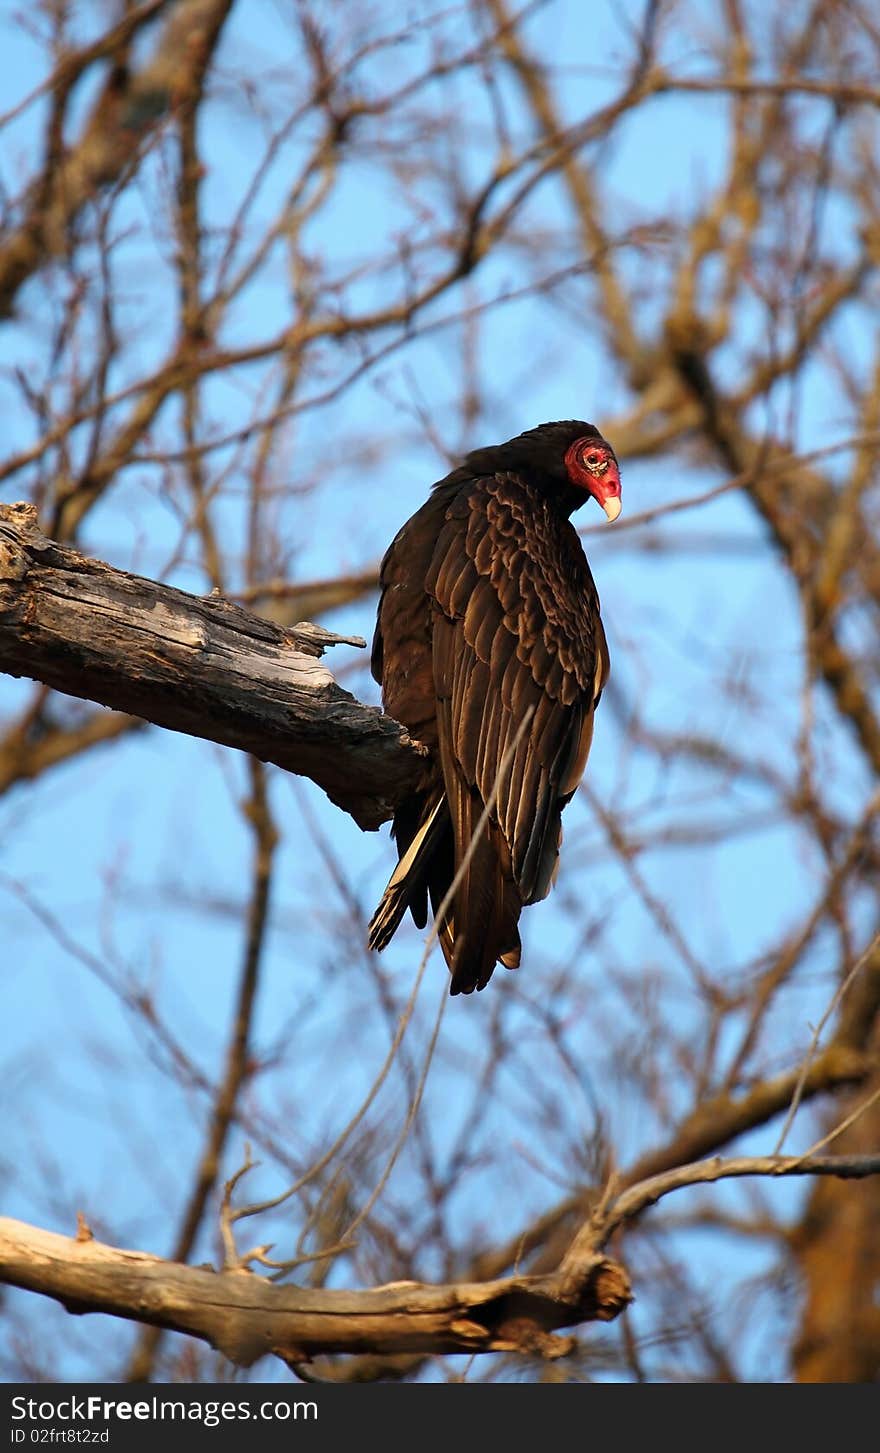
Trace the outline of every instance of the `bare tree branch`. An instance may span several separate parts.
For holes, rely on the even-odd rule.
[[[0,316],[9,313],[20,286],[49,258],[63,252],[70,227],[83,207],[100,190],[115,182],[136,159],[143,141],[190,86],[194,54],[201,55],[201,70],[217,42],[233,0],[180,0],[172,9],[155,54],[140,70],[130,74],[124,58],[117,58],[89,116],[78,143],[62,156],[59,125],[56,145],[51,132],[43,174],[33,186],[23,220],[17,228],[8,231],[0,248]],[[90,47],[84,50],[80,67],[129,42],[137,26],[153,18],[158,6],[144,5],[128,21],[108,33],[102,48]],[[78,71],[75,56],[61,72],[65,95]]]
[[[396,796],[412,785],[420,769],[420,753],[400,725],[341,689],[318,659],[326,646],[339,642],[362,645],[360,639],[339,637],[314,626],[279,627],[219,598],[202,599],[118,570],[51,542],[39,532],[31,506],[0,506],[0,667],[9,674],[30,676],[52,687],[169,728],[247,751],[259,759],[312,778],[364,828],[374,828],[390,816]]]
[[[0,1277],[5,1282],[55,1298],[75,1313],[100,1311],[201,1337],[240,1366],[249,1366],[261,1355],[273,1354],[287,1361],[305,1361],[317,1353],[526,1351],[552,1356],[571,1351],[571,1340],[552,1337],[553,1329],[593,1320],[608,1321],[619,1315],[630,1299],[628,1276],[617,1263],[597,1254],[576,1283],[572,1277],[514,1277],[490,1283],[463,1283],[437,1287],[406,1281],[364,1291],[280,1287],[247,1272],[215,1272],[168,1262],[146,1253],[113,1248],[91,1239],[71,1239],[5,1218],[0,1221]]]
[[[880,1155],[796,1156],[771,1155],[767,1156],[716,1157],[705,1161],[679,1166],[661,1174],[639,1182],[612,1200],[606,1212],[597,1214],[596,1221],[600,1239],[598,1244],[603,1244],[618,1226],[637,1217],[671,1191],[699,1184],[713,1183],[723,1179],[757,1176],[831,1176],[843,1179],[861,1179],[880,1174]],[[576,1258],[576,1244],[571,1248],[570,1257]]]

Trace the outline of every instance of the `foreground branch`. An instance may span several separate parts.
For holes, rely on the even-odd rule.
[[[73,1239],[0,1218],[0,1281],[53,1297],[75,1313],[102,1312],[190,1334],[205,1340],[239,1366],[249,1366],[259,1357],[271,1353],[291,1364],[321,1353],[466,1353],[512,1351],[559,1355],[571,1349],[571,1339],[551,1336],[552,1329],[593,1320],[613,1320],[630,1301],[629,1282],[623,1267],[597,1253],[580,1262],[577,1276],[514,1277],[499,1281],[435,1286],[406,1281],[368,1290],[329,1290],[279,1286],[246,1271],[215,1272],[166,1261],[145,1253],[113,1248],[90,1239]]]
[[[574,1350],[573,1338],[552,1335],[557,1328],[615,1319],[632,1299],[626,1270],[601,1252],[616,1229],[674,1190],[731,1177],[808,1175],[859,1178],[880,1174],[880,1156],[814,1156],[718,1158],[680,1167],[614,1194],[611,1187],[578,1231],[557,1269],[547,1275],[524,1275],[483,1282],[460,1282],[437,1287],[407,1280],[368,1290],[333,1290],[281,1286],[242,1268],[217,1272],[95,1242],[82,1220],[75,1240],[6,1218],[0,1219],[0,1281],[54,1298],[74,1313],[101,1312],[200,1337],[241,1367],[269,1353],[292,1365],[322,1354],[412,1355],[460,1353],[517,1352],[554,1358]]]
[[[52,541],[39,531],[32,506],[0,506],[0,669],[12,675],[32,677],[59,691],[82,697],[162,726],[249,752],[261,760],[311,778],[364,828],[375,828],[391,815],[396,800],[411,788],[419,772],[420,753],[400,725],[341,689],[318,659],[326,646],[338,643],[362,645],[361,639],[341,637],[309,624],[285,629],[217,597],[202,598],[113,568]]]
[[[585,1247],[591,1252],[596,1245],[603,1245],[620,1224],[637,1219],[646,1210],[672,1191],[701,1184],[709,1184],[725,1179],[760,1176],[769,1178],[797,1176],[826,1177],[849,1180],[880,1176],[880,1155],[777,1155],[732,1157],[725,1159],[719,1156],[691,1164],[682,1165],[632,1185],[600,1209],[574,1240],[565,1260],[577,1259],[579,1248]]]

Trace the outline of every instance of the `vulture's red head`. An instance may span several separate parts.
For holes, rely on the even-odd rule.
[[[564,462],[568,478],[574,487],[587,490],[602,507],[609,521],[615,521],[620,514],[622,505],[619,467],[613,449],[594,428],[590,434],[581,436],[572,442],[565,453]]]
[[[567,515],[579,508],[591,495],[602,508],[610,522],[616,520],[621,512],[621,483],[618,463],[613,449],[592,423],[577,420],[544,423],[499,446],[475,451],[467,456],[466,464],[475,474],[505,470],[518,472],[559,501]]]

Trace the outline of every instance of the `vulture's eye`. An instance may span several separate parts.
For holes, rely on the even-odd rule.
[[[603,465],[607,465],[607,461],[604,452],[598,449],[593,448],[586,451],[583,456],[584,465],[592,472],[601,471]]]

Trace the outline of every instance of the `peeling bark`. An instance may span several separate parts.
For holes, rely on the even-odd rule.
[[[364,829],[374,829],[391,816],[395,802],[412,787],[420,771],[421,753],[400,724],[340,688],[319,658],[327,646],[341,643],[362,646],[360,638],[340,637],[308,623],[284,629],[217,596],[202,598],[113,568],[52,541],[40,532],[32,506],[0,506],[0,669],[165,727],[246,751],[261,760],[311,778]]]
[[[244,1269],[218,1272],[166,1261],[142,1252],[118,1249],[96,1242],[82,1226],[74,1239],[5,1219],[0,1219],[0,1280],[54,1298],[74,1313],[103,1312],[189,1334],[206,1341],[238,1365],[247,1366],[268,1353],[293,1363],[323,1353],[471,1353],[519,1351],[557,1357],[571,1350],[572,1339],[552,1336],[554,1329],[589,1321],[615,1319],[631,1300],[628,1277],[622,1266],[598,1253],[579,1260],[578,1274],[513,1277],[498,1281],[437,1286],[405,1281],[367,1290],[331,1290],[278,1286]]]

